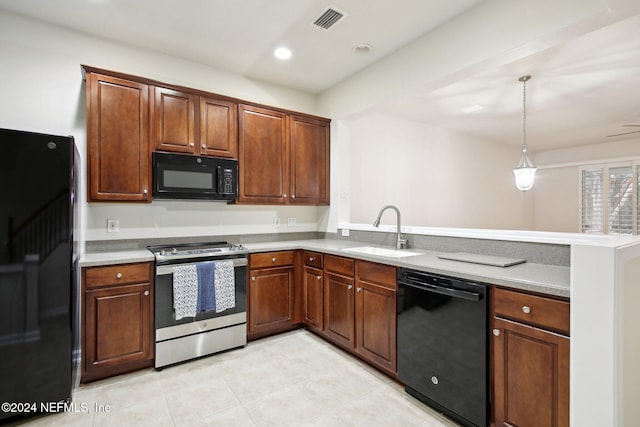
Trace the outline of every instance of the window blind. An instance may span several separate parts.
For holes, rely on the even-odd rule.
[[[603,204],[604,198],[604,168],[598,168],[596,169],[582,169],[582,189],[581,198],[582,202],[581,211],[581,231],[584,233],[604,233],[604,208]]]
[[[609,179],[608,216],[608,230],[609,234],[622,234],[629,235],[633,234],[633,195],[634,191],[633,172],[632,166],[610,168],[608,175]]]

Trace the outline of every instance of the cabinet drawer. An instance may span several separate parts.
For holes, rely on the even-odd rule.
[[[253,268],[261,268],[282,266],[293,265],[294,261],[293,251],[282,251],[280,252],[272,252],[253,254],[250,255],[250,266],[253,270]]]
[[[132,264],[124,264],[96,267],[85,268],[85,285],[87,289],[110,285],[151,282],[151,270],[150,263],[136,263]]]
[[[332,272],[348,276],[354,276],[354,261],[353,259],[334,256],[330,255],[326,255],[324,258],[325,270],[329,272]]]
[[[363,261],[357,261],[356,266],[358,280],[362,280],[381,285],[392,290],[396,290],[397,287],[396,282],[396,267]]]
[[[538,296],[531,295],[498,288],[494,288],[494,311],[497,316],[520,321],[535,326],[560,332],[569,336],[570,326],[570,304],[569,302]]]
[[[307,266],[314,267],[320,269],[322,269],[323,262],[322,255],[321,253],[306,251],[304,251],[303,254],[304,264]]]

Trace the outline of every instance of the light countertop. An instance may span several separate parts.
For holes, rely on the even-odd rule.
[[[252,253],[274,251],[302,249],[375,262],[472,280],[523,290],[568,298],[570,294],[570,267],[530,263],[528,262],[508,267],[499,267],[448,260],[438,258],[439,252],[410,248],[409,251],[419,255],[403,257],[391,257],[343,251],[347,248],[370,246],[379,246],[358,242],[321,239],[312,240],[278,241],[263,243],[250,243],[242,244]],[[152,253],[145,249],[120,251],[85,253],[80,260],[81,267],[86,267],[122,263],[145,262],[154,260]]]

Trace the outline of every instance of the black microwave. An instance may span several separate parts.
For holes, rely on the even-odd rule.
[[[237,199],[238,183],[238,161],[233,159],[153,152],[153,199],[180,199],[209,200],[233,202]]]

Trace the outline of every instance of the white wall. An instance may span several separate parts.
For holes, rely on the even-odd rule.
[[[80,65],[84,64],[204,90],[264,104],[312,114],[316,114],[314,96],[286,88],[251,80],[238,75],[175,58],[126,46],[22,18],[16,15],[0,12],[0,81],[2,85],[2,97],[0,101],[0,127],[74,136],[82,159],[82,171],[80,183],[81,219],[83,240],[121,239],[144,237],[199,236],[210,234],[287,232],[285,231],[317,231],[320,218],[326,213],[327,207],[242,207],[210,202],[193,203],[175,202],[155,202],[150,205],[85,203],[86,149],[86,113],[85,92]],[[109,217],[120,219],[120,233],[106,234],[106,221]],[[294,216],[298,219],[296,227],[287,227],[287,216]],[[278,230],[273,227],[274,216],[280,216],[282,225]]]
[[[512,170],[519,157],[518,151],[505,146],[389,115],[377,113],[346,121],[350,148],[350,176],[345,181],[350,183],[349,203],[350,223],[372,223],[379,209],[386,204],[396,204],[402,213],[403,224],[416,226],[510,229],[531,229],[533,221],[533,192],[522,193],[516,189]],[[395,224],[394,214],[384,215],[383,224]]]

